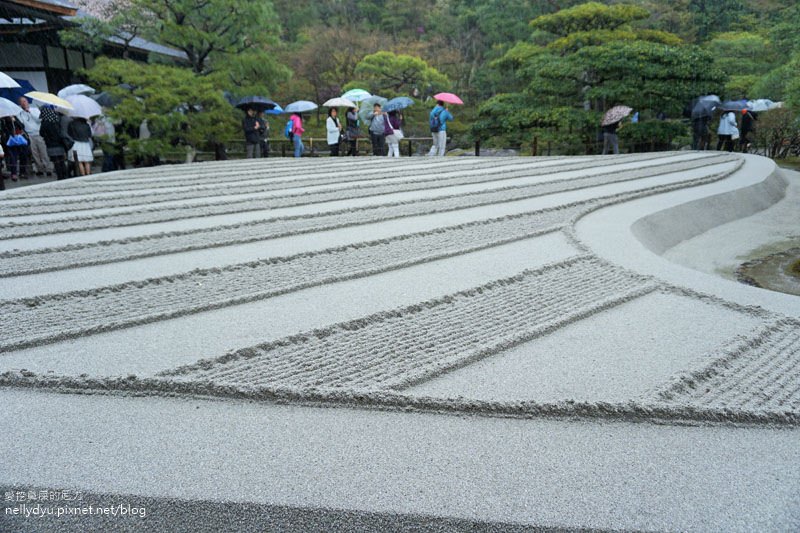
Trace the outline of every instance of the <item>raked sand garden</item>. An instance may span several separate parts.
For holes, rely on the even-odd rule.
[[[800,297],[742,284],[718,271],[749,250],[800,236],[796,200],[800,177],[761,157],[717,152],[667,152],[597,157],[263,159],[137,169],[6,191],[0,198],[0,374],[2,531],[170,530],[303,531],[522,531],[533,528],[650,530],[789,531],[800,529]],[[34,497],[44,490],[81,492],[84,505],[141,507],[146,515],[21,516],[7,509],[55,504]]]

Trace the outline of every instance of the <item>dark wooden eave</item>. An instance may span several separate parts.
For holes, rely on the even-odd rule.
[[[77,8],[65,6],[37,0],[5,0],[11,3],[39,10],[49,12],[61,16],[75,16],[77,13]]]

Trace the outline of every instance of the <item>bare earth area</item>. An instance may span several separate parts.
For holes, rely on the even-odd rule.
[[[761,157],[713,152],[674,152],[601,157],[404,159],[252,160],[132,170],[6,191],[0,198],[0,370],[2,531],[162,530],[167,531],[491,531],[574,530],[794,531],[800,522],[800,297],[745,285],[730,278],[729,257],[770,246],[769,241],[796,230],[797,177]],[[83,499],[54,501],[41,496],[65,491]],[[116,513],[77,515],[90,505]]]

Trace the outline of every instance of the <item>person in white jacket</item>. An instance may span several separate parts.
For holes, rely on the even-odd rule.
[[[718,151],[726,147],[729,152],[733,152],[734,140],[739,139],[739,131],[737,127],[737,123],[735,113],[731,111],[727,111],[721,116],[718,131],[718,138],[717,149]]]
[[[342,129],[342,127],[338,118],[338,112],[336,108],[329,108],[328,117],[326,121],[327,137],[327,142],[329,146],[331,156],[336,158],[339,154],[340,140]]]

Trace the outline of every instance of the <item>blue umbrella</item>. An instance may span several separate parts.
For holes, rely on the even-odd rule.
[[[270,99],[260,96],[248,96],[240,99],[236,105],[237,108],[243,109],[252,108],[259,111],[263,111],[275,108],[278,104]]]
[[[274,115],[278,115],[284,113],[284,109],[279,105],[276,104],[276,107],[273,108],[265,111],[266,114]]]
[[[301,100],[292,103],[286,106],[283,113],[299,113],[308,112],[317,109],[318,105],[313,102],[309,101],[305,101]]]
[[[17,88],[6,88],[0,89],[0,97],[5,98],[14,102],[18,102],[19,98],[25,96],[25,94],[36,90],[28,80],[24,79],[17,79],[13,79],[21,86]],[[32,99],[28,98],[29,102]]]
[[[407,97],[397,97],[390,100],[383,106],[383,111],[390,112],[404,109],[414,104],[414,102],[411,98]]]

